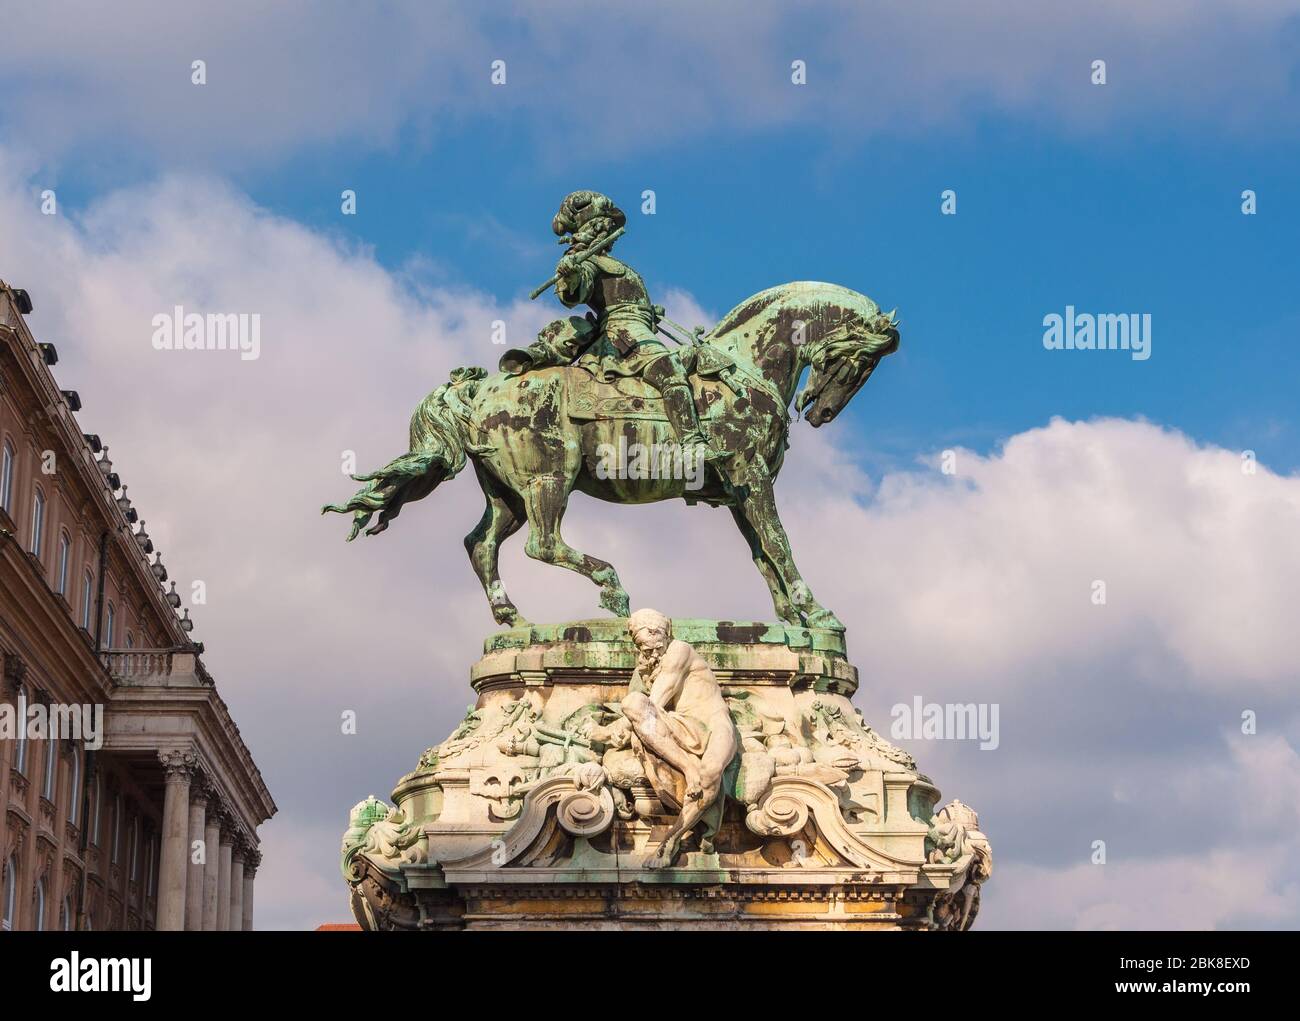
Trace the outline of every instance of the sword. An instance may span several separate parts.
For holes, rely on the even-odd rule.
[[[580,264],[604,250],[625,233],[625,228],[620,227],[596,244],[580,253],[575,260],[575,264]],[[530,299],[535,299],[558,282],[559,278],[558,274],[553,276],[530,292]],[[564,243],[563,238],[560,243]]]
[[[702,338],[705,328],[699,327],[692,331],[663,315],[663,306],[654,306],[657,331],[682,346],[699,346],[702,342]],[[660,322],[665,322],[678,331],[681,335],[670,332],[664,329]],[[683,336],[690,339],[686,341]]]

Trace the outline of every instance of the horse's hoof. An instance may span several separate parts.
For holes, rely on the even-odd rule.
[[[620,589],[612,591],[603,591],[600,600],[600,606],[618,617],[626,617],[630,615],[630,600],[628,594]]]
[[[803,620],[791,604],[786,606],[776,608],[777,617],[786,623],[796,626],[803,626]]]
[[[806,627],[838,631],[842,632],[846,630],[845,626],[833,612],[823,608],[806,615]]]

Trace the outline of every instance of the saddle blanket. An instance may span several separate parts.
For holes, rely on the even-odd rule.
[[[615,377],[607,383],[582,372],[569,397],[569,417],[576,421],[638,419],[668,422],[661,397],[656,389],[641,379],[633,377]],[[704,380],[692,375],[689,379],[694,395],[698,417],[704,419],[722,405],[725,391],[730,389],[725,384],[716,380]]]

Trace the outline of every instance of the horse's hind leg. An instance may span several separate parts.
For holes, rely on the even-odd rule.
[[[806,626],[843,631],[844,626],[833,613],[816,600],[796,567],[787,536],[778,514],[769,472],[759,461],[745,466],[732,481],[739,498],[740,510],[755,532],[763,550],[782,582],[782,586],[794,610],[803,616]]]
[[[529,525],[529,534],[524,551],[531,558],[563,567],[585,576],[601,587],[600,605],[617,616],[627,616],[630,611],[628,595],[621,585],[614,567],[606,562],[582,553],[566,544],[560,534],[560,527],[570,487],[562,476],[541,476],[532,480],[522,493]]]
[[[512,627],[526,624],[506,592],[499,576],[499,547],[502,542],[519,530],[524,521],[524,508],[519,496],[498,484],[475,466],[486,500],[485,511],[477,526],[464,540],[465,547],[491,605],[494,618],[497,623]]]
[[[752,558],[759,571],[770,589],[776,614],[782,620],[795,625],[802,625],[803,621],[788,597],[779,574],[764,551],[758,534],[740,509],[731,505],[730,510],[739,529],[749,545]]]

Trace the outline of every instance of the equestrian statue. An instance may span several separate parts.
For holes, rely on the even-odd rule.
[[[626,216],[607,195],[579,190],[565,197],[551,227],[567,247],[551,279],[532,293],[535,298],[552,285],[565,307],[587,306],[586,313],[552,321],[527,348],[507,351],[494,375],[479,367],[458,368],[418,406],[410,422],[410,451],[371,473],[353,476],[364,485],[349,501],[322,510],[354,515],[348,540],[384,531],[406,503],[421,499],[472,462],[487,503],[482,518],[464,543],[499,624],[514,628],[527,624],[502,585],[498,569],[499,545],[527,523],[527,555],[580,573],[600,586],[600,605],[619,617],[629,615],[629,598],[611,564],[567,545],[560,530],[569,495],[576,490],[610,503],[637,504],[677,498],[729,508],[769,589],[779,618],[793,625],[844,630],[836,615],[818,602],[797,570],[772,489],[787,447],[791,402],[814,428],[833,420],[899,342],[898,319],[858,292],[823,282],[793,282],[767,289],[743,301],[709,331],[682,329],[652,303],[641,275],[611,253],[626,229]],[[809,380],[795,395],[805,369]]]

